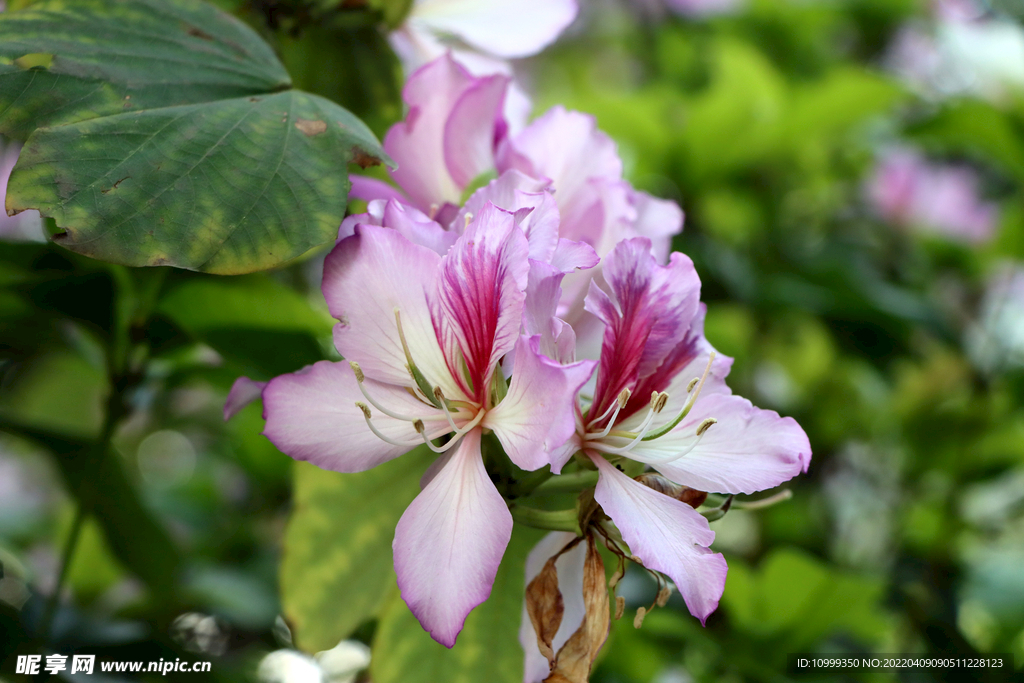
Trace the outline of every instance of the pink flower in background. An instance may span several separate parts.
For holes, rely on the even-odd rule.
[[[23,241],[45,241],[42,229],[41,218],[37,210],[22,212],[14,216],[7,216],[6,211],[0,214],[0,239]],[[19,156],[21,145],[0,139],[0,197],[6,199],[8,180]]]
[[[659,199],[633,188],[623,177],[623,167],[614,142],[598,129],[593,117],[556,106],[512,136],[502,113],[502,101],[509,82],[501,76],[473,77],[447,55],[416,71],[402,93],[410,108],[406,120],[392,127],[385,139],[384,148],[400,166],[392,177],[399,187],[353,175],[353,197],[382,201],[367,213],[347,219],[340,233],[346,236],[357,221],[384,225],[384,201],[410,205],[422,230],[432,220],[438,229],[429,228],[441,240],[437,229],[460,233],[467,215],[489,202],[511,211],[534,209],[528,222],[537,226],[538,234],[531,237],[531,258],[552,264],[551,277],[558,277],[562,295],[556,313],[575,329],[578,357],[596,359],[600,350],[601,332],[599,322],[583,310],[590,280],[600,276],[600,270],[573,272],[575,267],[594,265],[575,245],[587,245],[603,257],[622,239],[642,236],[650,238],[655,255],[664,262],[673,236],[682,230],[683,212],[675,202]],[[469,197],[460,211],[461,195],[489,171],[498,176]]]
[[[340,241],[325,262],[323,291],[332,315],[340,321],[335,330],[335,345],[349,363],[320,362],[299,372],[274,378],[263,392],[267,437],[286,454],[331,470],[350,472],[366,470],[425,443],[440,456],[425,478],[424,488],[400,519],[394,538],[395,567],[402,596],[424,627],[441,643],[451,648],[469,611],[487,598],[513,525],[507,506],[485,471],[480,448],[484,428],[493,432],[511,461],[529,471],[546,465],[551,453],[574,433],[574,394],[593,372],[593,363],[560,364],[540,354],[538,338],[519,335],[529,268],[529,241],[513,214],[486,205],[444,255],[415,240],[417,234],[366,224],[354,226],[352,235]],[[514,374],[507,388],[499,364],[505,356],[514,357]],[[447,436],[441,447],[430,441]]]
[[[932,164],[915,151],[904,149],[893,149],[882,156],[866,186],[866,193],[868,200],[880,216],[891,223],[942,236],[957,241],[975,244],[987,241],[993,237],[998,221],[998,206],[980,199],[978,176],[970,167]]]
[[[699,18],[735,12],[744,4],[744,0],[665,0],[666,5],[673,11],[684,16],[695,18]]]
[[[532,56],[553,42],[575,19],[578,11],[577,0],[415,0],[409,14],[401,26],[390,34],[390,43],[403,64],[407,75],[448,53],[476,77],[499,74],[511,77],[515,74],[511,60]],[[531,106],[529,97],[517,83],[512,82],[503,107],[513,130],[519,130],[528,116]]]
[[[714,538],[706,519],[687,504],[639,483],[613,466],[623,458],[646,464],[674,483],[702,491],[730,494],[750,493],[772,488],[806,470],[812,455],[806,434],[792,418],[781,418],[776,412],[758,409],[745,399],[732,395],[724,380],[733,361],[716,355],[703,335],[704,307],[699,303],[700,283],[689,257],[674,252],[667,266],[658,265],[645,238],[623,240],[603,262],[607,291],[592,282],[586,306],[604,325],[603,345],[592,404],[578,418],[577,441],[555,454],[551,470],[558,472],[576,448],[584,452],[601,473],[594,497],[615,523],[632,552],[648,568],[670,576],[693,615],[703,622],[717,606],[727,572],[724,558],[708,549]]]

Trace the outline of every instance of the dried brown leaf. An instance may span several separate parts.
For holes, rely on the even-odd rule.
[[[584,567],[583,586],[583,594],[586,611],[582,624],[559,651],[554,669],[544,683],[587,683],[593,663],[608,635],[610,618],[609,609],[609,600],[603,561],[598,551],[593,536],[587,536],[588,546]]]
[[[528,585],[526,591],[526,608],[537,638],[539,650],[547,659],[550,666],[554,667],[555,659],[552,643],[560,625],[564,614],[564,601],[558,587],[558,581],[555,563],[560,555],[556,555],[548,560],[540,572]]]

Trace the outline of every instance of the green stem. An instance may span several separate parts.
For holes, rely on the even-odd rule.
[[[54,590],[47,600],[38,631],[43,641],[49,641],[51,634],[51,630],[59,602],[62,588],[68,574],[76,546],[80,537],[85,517],[84,509],[79,505],[76,511],[73,524],[63,550],[61,567]]]
[[[573,532],[580,536],[577,511],[573,509],[551,511],[532,508],[520,505],[513,505],[510,510],[515,522],[538,529]]]
[[[532,491],[531,495],[548,495],[578,492],[597,485],[598,477],[598,471],[579,471],[551,477],[540,484]]]

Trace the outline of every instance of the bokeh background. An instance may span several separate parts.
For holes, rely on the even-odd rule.
[[[721,606],[702,629],[676,597],[635,630],[629,617],[615,623],[592,680],[608,683],[821,680],[1013,680],[1024,665],[1024,66],[1024,4],[1016,0],[926,2],[914,0],[581,0],[581,15],[553,47],[514,66],[538,114],[556,104],[590,113],[617,143],[633,185],[682,204],[687,224],[673,246],[695,259],[708,306],[707,337],[736,362],[729,382],[736,392],[800,421],[815,452],[809,473],[792,482],[793,499],[763,510],[734,510],[712,525],[731,570]],[[262,437],[258,404],[225,423],[221,411],[230,384],[241,373],[262,380],[330,355],[330,320],[318,290],[318,254],[271,273],[223,279],[161,268],[132,270],[92,261],[38,241],[46,227],[23,216],[0,227],[0,527],[0,680],[13,680],[13,655],[42,647],[127,660],[198,657],[214,661],[212,674],[188,674],[189,680],[255,680],[259,671],[291,683],[368,677],[312,660],[260,669],[266,655],[295,646],[282,613],[279,580],[283,538],[293,506],[293,463]],[[356,3],[221,0],[218,4],[244,18],[276,47],[299,87],[334,99],[366,120],[380,137],[401,115],[402,70],[377,23]],[[922,653],[928,655],[1013,654],[1018,669],[951,674],[798,674],[786,669],[788,652]],[[636,575],[621,588],[632,608],[651,601],[655,588]],[[90,450],[86,444],[110,434],[113,452]],[[353,637],[369,643],[375,624],[368,621]]]

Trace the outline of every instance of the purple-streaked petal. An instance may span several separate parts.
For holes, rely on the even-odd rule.
[[[704,323],[707,305],[701,303],[688,329],[654,372],[639,379],[633,392],[635,398],[631,402],[640,402],[627,407],[627,415],[632,414],[632,418],[619,420],[622,428],[628,430],[642,419],[642,413],[636,411],[640,408],[645,407],[653,391],[664,392],[670,395],[662,414],[668,416],[676,415],[688,400],[688,386],[691,380],[702,377],[714,349],[704,336]],[[710,371],[701,390],[701,396],[717,393],[732,393],[725,381],[731,369],[733,359],[716,352]]]
[[[624,388],[634,389],[638,379],[654,372],[677,347],[689,328],[698,310],[700,283],[691,260],[683,254],[674,253],[668,266],[659,266],[650,251],[651,242],[644,237],[622,241],[602,263],[602,273],[610,291],[610,295],[592,282],[585,308],[606,324],[592,415],[602,415]],[[637,394],[635,407],[624,411],[623,419],[647,402],[651,397]]]
[[[428,248],[413,244],[396,230],[359,224],[354,235],[340,242],[325,260],[322,290],[332,315],[340,321],[334,331],[335,345],[344,358],[359,362],[368,378],[412,387],[413,382],[406,368],[407,362],[396,323],[395,309],[399,309],[403,328],[414,362],[433,386],[440,385],[450,398],[455,398],[459,390],[451,378],[435,331],[427,297],[437,291],[441,257]]]
[[[672,238],[683,230],[684,215],[682,210],[676,202],[657,198],[640,191],[633,191],[630,197],[638,215],[633,228],[638,235],[649,238],[652,243],[652,252],[659,263],[665,263],[668,259]]]
[[[724,394],[706,395],[702,392],[689,414],[675,429],[660,438],[639,443],[629,455],[632,459],[650,463],[673,481],[699,490],[720,493],[747,494],[775,487],[806,470],[812,457],[807,435],[792,417],[783,418],[773,411],[760,409],[742,397]],[[696,439],[695,430],[706,418],[714,418],[718,422],[710,426],[692,451],[674,460],[668,459],[690,447]]]
[[[549,261],[558,244],[559,218],[556,202],[546,190],[550,185],[549,181],[535,179],[513,170],[506,172],[472,194],[454,221],[453,226],[456,230],[464,224],[467,215],[476,215],[489,203],[518,215],[521,209],[533,209],[518,221],[529,242],[529,255],[531,259]]]
[[[595,492],[595,499],[615,523],[632,554],[638,557],[647,568],[662,572],[672,579],[691,613],[704,624],[707,618],[717,607],[725,585],[727,566],[723,556],[708,549],[716,535],[710,530],[707,520],[690,506],[651,489],[625,475],[601,457],[594,455],[592,459],[601,473]]]
[[[594,361],[583,361],[569,365],[562,365],[541,354],[539,350],[540,336],[528,337],[522,336],[517,344],[514,362],[515,371],[507,395],[484,419],[482,425],[493,430],[510,459],[523,470],[534,470],[549,464],[551,452],[566,443],[575,431],[576,394],[592,373],[595,365]]]
[[[260,397],[267,383],[252,380],[244,375],[235,380],[230,390],[223,409],[223,418],[226,422],[248,405]]]
[[[342,472],[356,472],[369,469],[407,452],[412,446],[398,446],[385,442],[371,432],[357,403],[367,401],[359,390],[353,371],[347,362],[321,361],[298,372],[279,376],[270,381],[263,391],[265,426],[263,434],[282,452],[298,460],[308,461],[324,469]],[[382,405],[399,414],[423,418],[429,437],[435,438],[452,430],[442,412],[417,400],[402,387],[378,382],[368,378],[364,381],[367,391]],[[393,419],[372,408],[374,426],[391,440],[415,444],[422,441],[410,422]]]
[[[557,653],[580,626],[586,611],[583,596],[583,575],[587,544],[580,543],[562,555],[555,562],[559,590],[562,594],[564,611],[561,624],[552,642],[552,650]],[[528,615],[524,601],[519,639],[525,653],[524,683],[540,683],[550,675],[548,660],[539,652],[536,633]],[[567,532],[550,532],[530,552],[526,561],[526,586],[538,575],[548,560],[574,539],[577,535]]]
[[[464,90],[452,107],[444,127],[444,156],[448,170],[454,182],[460,189],[468,186],[482,174],[493,169],[495,146],[500,142],[506,131],[504,122],[501,116],[509,78],[502,75],[492,75],[477,80]]]
[[[442,35],[452,34],[479,50],[501,57],[518,58],[535,54],[555,39],[574,19],[578,10],[575,0],[418,0],[406,22],[419,28],[425,28]]]
[[[482,404],[490,389],[489,383],[494,369],[501,357],[512,350],[518,337],[529,268],[527,239],[515,224],[512,214],[487,204],[472,221],[464,234],[443,258],[439,300],[446,324],[442,326],[451,376],[459,378],[466,394],[473,397]],[[462,363],[457,358],[456,349],[462,354]],[[464,378],[463,363],[469,376]]]
[[[375,200],[395,200],[407,203],[408,199],[395,187],[383,181],[365,176],[357,175],[350,175],[350,184],[349,199],[359,199],[369,202]]]
[[[461,439],[456,452],[405,511],[397,526],[393,546],[396,573],[402,597],[423,626],[435,640],[449,648],[453,646],[469,612],[489,596],[502,556],[511,536],[513,521],[506,504],[492,483],[484,467],[480,450],[480,429],[475,429]]]
[[[405,120],[393,126],[388,132],[384,141],[385,150],[399,166],[390,174],[407,194],[412,203],[422,210],[429,211],[431,206],[460,202],[462,189],[452,178],[445,161],[445,130],[451,110],[465,91],[478,81],[447,54],[417,70],[407,82],[402,97],[409,107]]]

